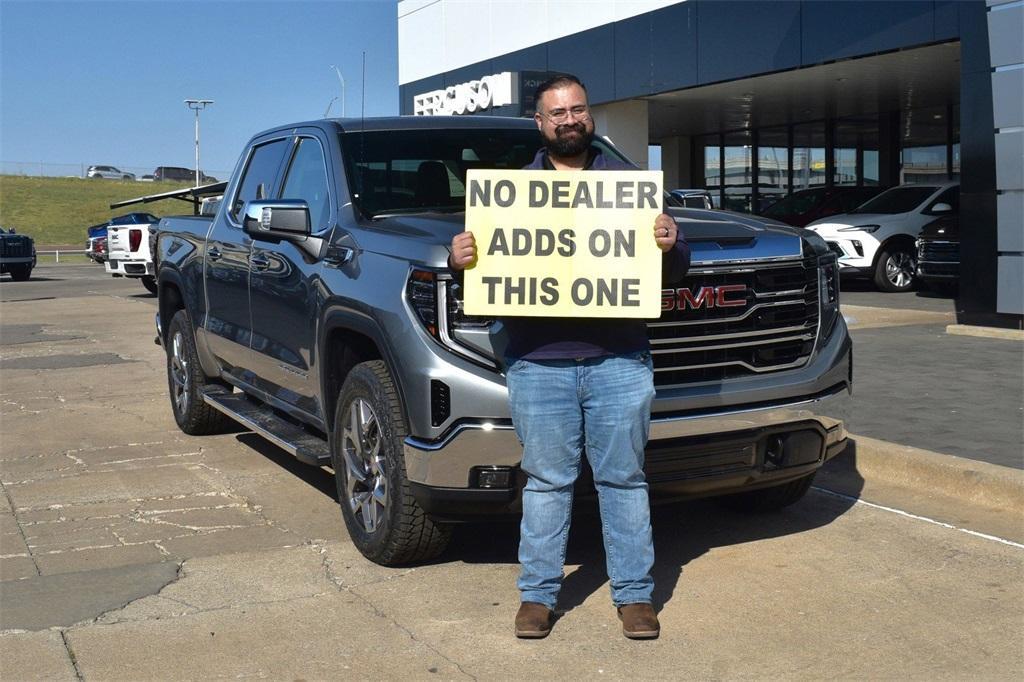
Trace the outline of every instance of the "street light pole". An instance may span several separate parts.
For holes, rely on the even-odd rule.
[[[199,121],[199,114],[207,105],[215,103],[213,100],[199,99],[186,99],[184,101],[189,109],[195,110],[195,132],[194,136],[195,146],[195,187],[200,186],[200,144]]]
[[[343,77],[338,67],[334,65],[330,65],[330,68],[334,69],[338,77],[341,84],[341,115],[344,119],[345,115],[345,82]]]

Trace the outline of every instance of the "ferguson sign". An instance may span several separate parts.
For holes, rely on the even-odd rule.
[[[515,75],[512,71],[486,76],[479,79],[414,96],[414,115],[458,115],[471,114],[491,108],[518,103],[518,92],[514,87]]]

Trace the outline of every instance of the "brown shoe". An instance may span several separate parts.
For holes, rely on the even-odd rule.
[[[541,604],[532,602],[523,602],[518,611],[515,618],[515,636],[521,638],[543,638],[550,634],[552,610]]]
[[[618,607],[618,614],[622,623],[624,636],[631,639],[650,639],[657,638],[660,633],[660,625],[655,611],[651,604],[645,603],[634,603]]]

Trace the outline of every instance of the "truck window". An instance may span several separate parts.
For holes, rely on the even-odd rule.
[[[242,176],[239,188],[236,193],[231,213],[235,220],[239,221],[246,202],[266,198],[273,192],[273,185],[289,140],[285,138],[266,143],[255,147]]]
[[[305,200],[308,206],[312,230],[315,232],[325,227],[329,218],[328,183],[324,154],[319,141],[314,138],[305,137],[300,140],[287,172],[281,198]]]
[[[466,172],[470,169],[521,169],[532,161],[541,144],[537,131],[531,128],[495,130],[464,128],[466,129],[395,130],[341,133],[341,138],[349,186],[353,201],[364,214],[371,217],[381,214],[433,211],[456,212],[464,210]],[[614,158],[622,158],[599,138],[593,143]]]

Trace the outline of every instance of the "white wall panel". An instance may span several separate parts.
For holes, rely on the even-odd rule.
[[[1013,252],[1024,253],[1024,191],[1009,191],[997,195],[998,252]]]
[[[997,297],[996,308],[998,313],[1019,314],[1024,314],[1024,257],[1017,255],[1000,255],[998,259],[997,288]]]
[[[528,47],[675,4],[687,0],[400,0],[398,7],[399,39],[399,83],[404,84]]]
[[[427,3],[419,2],[417,10],[402,15],[406,2],[416,2],[416,0],[403,0],[399,5],[398,35],[399,51],[399,84],[443,72],[441,68],[425,73],[423,64],[442,64],[445,56],[443,7],[442,0]]]

